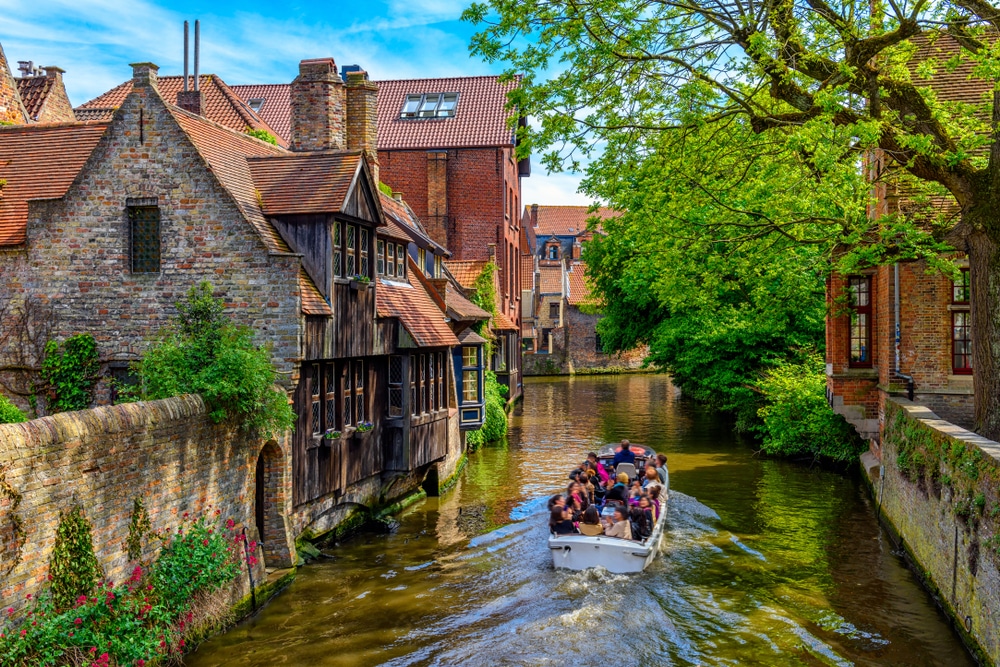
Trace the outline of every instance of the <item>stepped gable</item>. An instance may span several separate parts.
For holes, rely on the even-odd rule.
[[[0,127],[0,180],[5,181],[0,190],[0,247],[21,245],[26,242],[29,200],[56,199],[64,196],[109,126],[105,123],[71,123],[59,125],[29,125]]]
[[[376,307],[378,316],[385,318],[392,317],[397,318],[406,331],[420,347],[451,347],[458,344],[458,340],[447,323],[442,303],[431,295],[432,289],[424,283],[412,258],[408,258],[409,276],[406,282],[385,280],[379,276],[376,291]]]
[[[229,88],[249,106],[252,100],[264,100],[256,114],[273,129],[276,134],[284,140],[287,145],[291,139],[291,115],[290,84],[258,84],[256,85],[233,85]]]
[[[604,206],[592,213],[588,206],[548,206],[538,205],[537,210],[537,219],[533,231],[538,238],[553,236],[575,236],[587,230],[588,219],[596,217],[602,220],[618,217],[620,213]],[[597,231],[602,232],[601,226],[598,225]],[[533,207],[528,207],[529,211]]]
[[[202,114],[205,118],[242,134],[247,129],[264,130],[275,136],[280,145],[287,146],[287,141],[284,136],[274,130],[260,117],[219,77],[213,74],[199,75],[200,89],[203,95]],[[129,80],[78,107],[75,111],[79,114],[90,114],[92,109],[118,109],[132,90],[133,82]],[[162,98],[170,104],[176,104],[178,93],[183,91],[184,76],[158,76],[157,88]],[[189,90],[193,88],[193,77],[189,77]]]
[[[28,116],[20,97],[16,84],[1,44],[0,47],[0,123],[7,124],[24,124],[28,122]]]

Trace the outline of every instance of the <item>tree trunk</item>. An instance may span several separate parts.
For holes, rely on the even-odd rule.
[[[973,377],[976,433],[1000,442],[1000,244],[994,234],[984,231],[972,231],[966,239],[970,265],[970,282],[971,286],[970,305],[972,325]]]

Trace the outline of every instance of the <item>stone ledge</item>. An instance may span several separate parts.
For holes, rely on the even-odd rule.
[[[1000,443],[994,441],[942,419],[935,413],[926,407],[902,398],[888,396],[887,400],[905,411],[909,417],[919,421],[929,428],[945,436],[977,447],[993,459],[994,463],[1000,465]]]

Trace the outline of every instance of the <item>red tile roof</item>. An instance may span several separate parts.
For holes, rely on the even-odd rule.
[[[470,300],[449,280],[445,280],[445,293],[444,297],[449,314],[454,318],[462,321],[475,320],[485,320],[490,318],[490,313],[481,308]]]
[[[391,217],[387,217],[387,225],[377,229],[377,236],[392,239],[404,243],[409,243],[412,239],[407,232],[396,220]]]
[[[288,145],[283,137],[252,111],[246,103],[220,78],[213,74],[199,75],[200,88],[203,94],[202,116],[242,134],[247,129],[266,130],[276,137],[281,144]],[[132,81],[129,80],[98,97],[83,104],[77,111],[95,108],[119,108],[132,89]],[[176,104],[177,94],[183,90],[184,76],[162,76],[158,78],[157,89],[167,103]],[[194,82],[191,76],[189,84]]]
[[[620,213],[606,207],[599,208],[596,212],[590,213],[587,206],[543,206],[539,205],[537,213],[537,224],[534,229],[535,235],[540,238],[554,235],[569,236],[575,236],[586,230],[588,219],[595,217],[602,220],[619,216]],[[526,208],[530,211],[530,206]]]
[[[109,125],[102,123],[73,123],[57,125],[35,125],[0,127],[0,180],[7,181],[0,189],[0,246],[20,245],[25,242],[29,200],[62,198],[65,194],[103,135]]]
[[[286,154],[261,157],[249,157],[247,161],[256,187],[260,195],[260,202],[266,215],[284,215],[340,212],[343,208],[351,187],[361,170],[361,152],[332,152]]]
[[[591,301],[591,285],[589,279],[585,276],[586,266],[583,262],[575,262],[571,265],[571,269],[568,273],[569,292],[567,295],[567,302],[571,305],[579,305]]]
[[[247,158],[288,155],[286,150],[227,128],[169,104],[168,109],[191,140],[199,154],[203,157],[224,188],[230,192],[244,216],[255,228],[270,252],[291,252],[289,247],[270,223],[264,217],[257,198],[257,191],[251,173]]]
[[[332,316],[332,310],[304,268],[300,267],[300,270],[298,279],[302,313],[306,315],[319,316]]]
[[[534,256],[529,254],[522,254],[520,266],[521,268],[521,290],[533,290],[535,286],[534,283]]]
[[[263,99],[264,103],[257,114],[276,134],[287,142],[290,142],[291,130],[290,90],[289,84],[261,84],[257,85],[234,85],[229,88],[249,106],[249,101],[256,98]]]
[[[376,304],[377,312],[380,317],[395,317],[420,347],[449,347],[459,344],[457,339],[447,323],[444,312],[429,292],[430,288],[414,277],[417,273],[414,263],[410,258],[410,280],[406,284],[393,281],[383,281],[380,277],[376,289]]]
[[[910,60],[912,73],[912,82],[918,86],[929,86],[933,88],[939,100],[964,102],[970,104],[982,104],[985,100],[984,96],[989,95],[993,89],[989,82],[971,76],[975,65],[969,56],[968,52],[964,52],[960,63],[952,70],[942,64],[961,52],[960,46],[951,35],[937,32],[935,40],[932,44],[925,35],[917,35],[908,40],[918,48]],[[934,75],[929,79],[921,77],[915,74],[916,65],[922,61],[936,59],[939,64],[935,69]]]
[[[538,289],[540,294],[563,294],[563,270],[561,265],[553,266],[539,266],[538,272],[539,276],[539,282]]]
[[[507,93],[518,85],[520,80],[501,82],[498,76],[478,76],[450,78],[378,81],[378,150],[514,146],[514,129],[508,125],[508,118],[517,114],[506,109]],[[400,119],[400,112],[407,94],[457,92],[459,96],[454,116],[449,118],[419,119]]]
[[[503,313],[498,313],[493,316],[491,324],[491,328],[496,331],[518,331],[518,327]]]
[[[443,263],[447,269],[455,279],[463,288],[468,289],[473,288],[476,280],[482,272],[487,263],[486,261],[474,260],[448,260]]]
[[[37,121],[50,91],[51,91],[56,80],[48,76],[33,76],[16,79],[18,92],[28,114],[31,119]]]
[[[116,109],[112,108],[88,107],[89,108],[78,107],[73,110],[75,116],[78,121],[97,121],[108,122],[112,120]]]

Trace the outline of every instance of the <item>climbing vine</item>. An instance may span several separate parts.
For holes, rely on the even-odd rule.
[[[67,338],[62,345],[51,340],[46,343],[41,368],[42,377],[49,385],[49,408],[54,412],[61,412],[86,409],[91,403],[93,389],[97,382],[100,364],[96,341],[91,334],[79,334]]]
[[[134,500],[126,544],[126,550],[129,560],[133,561],[137,561],[141,559],[143,540],[152,531],[149,515],[141,499],[137,496]]]
[[[483,428],[468,433],[467,442],[473,450],[486,443],[502,440],[507,435],[508,425],[506,410],[506,398],[508,388],[500,384],[494,372],[487,369],[484,373],[485,418]],[[498,315],[495,276],[497,269],[495,262],[489,261],[475,281],[473,286],[475,291],[471,298],[474,303],[494,316]],[[484,347],[484,359],[488,360],[492,358],[494,338],[487,320],[476,324],[477,333],[487,341]]]
[[[22,501],[22,496],[6,479],[7,467],[0,467],[0,498],[5,498],[8,504],[9,528],[0,533],[0,564],[2,564],[2,574],[9,574],[20,561],[26,538],[26,531],[23,524],[23,520],[17,511]]]
[[[74,607],[81,596],[88,597],[103,574],[94,552],[91,525],[85,516],[81,507],[77,505],[65,513],[60,513],[60,520],[57,530],[55,543],[50,559],[50,570],[52,598],[56,609],[69,609]]]

